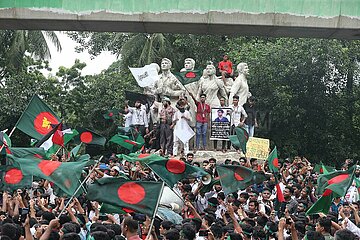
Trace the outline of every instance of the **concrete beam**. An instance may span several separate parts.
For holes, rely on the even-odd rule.
[[[207,13],[151,13],[131,14],[113,13],[105,11],[92,12],[88,14],[81,14],[26,8],[0,8],[0,29],[54,30],[72,31],[90,31],[141,32],[154,33],[158,32],[169,33],[219,34],[253,36],[284,37],[305,37],[326,38],[349,39],[360,39],[360,19],[342,16],[328,18],[311,16],[307,17],[289,14],[279,13],[227,13],[215,11],[211,11]]]

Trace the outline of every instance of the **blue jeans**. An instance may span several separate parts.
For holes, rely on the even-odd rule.
[[[209,124],[205,123],[196,122],[196,148],[199,148],[200,144],[200,139],[202,136],[203,147],[206,148],[206,141],[207,125]]]
[[[247,131],[249,135],[249,137],[253,137],[254,135],[254,125],[246,125],[245,123],[244,127]]]

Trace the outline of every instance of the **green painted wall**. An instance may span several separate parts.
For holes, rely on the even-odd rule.
[[[209,11],[237,12],[258,13],[286,13],[294,15],[327,17],[344,16],[360,18],[360,0],[0,0],[0,8],[38,8],[43,9],[50,8],[77,13],[82,13],[105,10],[112,12],[129,14],[149,12],[150,13],[175,12],[194,12],[205,13]]]

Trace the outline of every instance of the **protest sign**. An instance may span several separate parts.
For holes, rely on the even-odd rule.
[[[254,137],[250,137],[247,143],[246,150],[247,148],[246,155],[247,157],[252,158],[263,159],[267,159],[267,158],[269,154],[269,147],[270,143],[269,139],[259,138]]]
[[[231,108],[212,108],[211,113],[211,131],[210,140],[229,140],[228,137],[230,135],[231,121]]]

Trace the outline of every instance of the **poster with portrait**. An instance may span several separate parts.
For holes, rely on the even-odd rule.
[[[228,136],[230,135],[231,123],[231,114],[232,108],[228,108],[224,107],[226,108],[212,108],[211,113],[211,131],[210,140],[224,140],[229,141]]]

